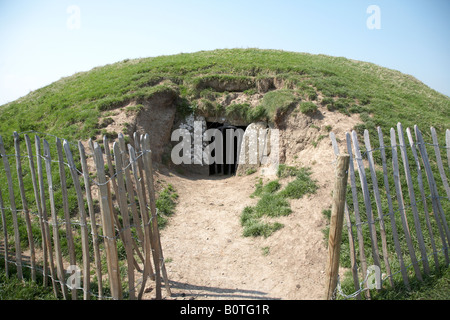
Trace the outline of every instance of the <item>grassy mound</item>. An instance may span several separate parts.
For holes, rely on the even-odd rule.
[[[358,112],[365,123],[356,129],[373,128],[377,126],[390,127],[401,121],[405,127],[417,124],[423,127],[433,124],[438,131],[450,122],[450,98],[431,89],[411,76],[372,64],[343,58],[272,50],[246,49],[227,49],[121,61],[63,78],[24,97],[0,107],[0,133],[8,140],[14,130],[20,132],[32,130],[55,134],[72,139],[86,139],[100,133],[103,119],[107,117],[106,111],[126,106],[130,102],[140,103],[160,94],[176,95],[179,113],[212,111],[244,117],[249,120],[272,119],[278,109],[288,109],[301,101],[309,103],[298,104],[304,113],[315,112],[318,106],[348,114]],[[228,110],[220,110],[220,106],[209,103],[211,97],[227,95],[231,92],[264,93],[265,97],[257,107],[251,108],[246,104],[234,105]]]

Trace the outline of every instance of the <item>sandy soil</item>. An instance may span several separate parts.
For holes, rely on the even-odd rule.
[[[161,231],[161,238],[165,259],[169,261],[166,265],[173,294],[172,298],[183,299],[319,299],[321,295],[326,252],[323,243],[321,230],[324,222],[320,216],[315,216],[308,210],[301,210],[301,204],[291,203],[294,213],[283,219],[277,219],[286,226],[268,238],[247,238],[242,236],[242,227],[240,223],[240,214],[245,206],[254,205],[258,199],[250,199],[258,175],[240,177],[223,177],[203,178],[199,176],[163,176],[159,178],[173,184],[179,195],[179,203],[176,214],[172,216],[167,227]],[[263,255],[263,247],[269,247],[269,254]]]
[[[243,237],[240,216],[243,209],[247,206],[256,204],[257,200],[250,198],[258,178],[263,177],[264,183],[277,177],[261,175],[261,171],[248,176],[225,177],[221,176],[180,175],[166,171],[158,172],[155,178],[161,180],[164,184],[171,183],[179,195],[176,213],[170,217],[167,227],[161,231],[161,240],[172,294],[170,298],[163,288],[163,299],[283,299],[300,300],[323,299],[327,251],[323,233],[327,222],[321,211],[331,208],[331,200],[335,158],[329,137],[318,141],[315,146],[310,143],[325,133],[323,128],[330,124],[339,140],[345,141],[344,134],[359,122],[358,118],[345,116],[340,114],[323,112],[322,117],[311,120],[314,126],[309,123],[296,127],[291,125],[283,134],[282,138],[288,143],[301,141],[303,145],[297,150],[286,145],[285,163],[298,166],[308,166],[312,168],[312,178],[316,180],[319,187],[316,194],[290,201],[293,212],[288,216],[276,219],[285,226],[267,238]],[[305,118],[299,115],[291,121],[299,121]],[[143,298],[152,298],[152,293],[147,293]],[[263,254],[263,248],[268,248],[268,254]],[[149,281],[147,286],[154,286],[153,282]]]
[[[276,218],[285,226],[267,238],[244,237],[239,215],[246,206],[255,205],[258,200],[250,197],[260,176],[266,182],[277,177],[260,174],[262,169],[252,175],[234,176],[204,176],[193,174],[178,174],[162,168],[156,172],[154,179],[165,185],[171,182],[179,196],[176,211],[169,219],[168,225],[161,232],[161,240],[172,296],[168,296],[163,285],[162,292],[164,299],[284,299],[299,300],[323,298],[327,252],[323,232],[327,222],[321,211],[331,208],[331,200],[335,158],[328,133],[330,126],[341,144],[346,140],[344,135],[360,121],[357,117],[348,117],[341,114],[321,110],[319,116],[311,118],[300,114],[294,114],[287,121],[287,128],[280,133],[283,162],[290,165],[311,167],[313,176],[319,187],[316,194],[290,201],[292,212],[289,216]],[[150,278],[146,285],[144,299],[154,299],[154,283]]]

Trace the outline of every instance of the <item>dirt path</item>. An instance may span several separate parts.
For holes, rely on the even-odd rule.
[[[243,177],[225,177],[176,176],[171,174],[167,176],[162,175],[158,178],[174,185],[179,197],[176,213],[170,218],[168,226],[160,232],[168,274],[173,294],[173,299],[322,299],[326,253],[321,230],[326,226],[320,209],[315,208],[322,192],[328,192],[323,189],[313,197],[290,202],[294,213],[277,220],[286,226],[266,239],[262,238],[247,238],[242,236],[242,227],[240,223],[240,214],[245,206],[256,204],[257,200],[249,198],[259,177],[255,174]],[[269,253],[265,255],[262,250],[268,246]],[[323,208],[323,203],[318,207]]]
[[[267,238],[246,238],[242,236],[241,213],[246,206],[256,204],[257,200],[249,198],[260,176],[259,172],[248,176],[216,177],[187,176],[158,173],[156,178],[174,185],[179,197],[176,213],[171,217],[167,226],[161,233],[162,244],[169,278],[175,299],[287,299],[298,300],[323,298],[327,250],[325,244],[323,230],[326,226],[326,219],[321,212],[325,209],[330,209],[334,174],[333,162],[335,158],[328,134],[331,128],[343,145],[345,141],[345,133],[361,122],[358,116],[348,116],[321,108],[320,114],[313,118],[297,113],[287,119],[287,128],[281,132],[280,138],[283,162],[297,167],[310,167],[319,188],[315,194],[291,201],[292,214],[276,219],[285,226]],[[277,178],[265,176],[265,182]],[[346,271],[341,268],[341,275]]]

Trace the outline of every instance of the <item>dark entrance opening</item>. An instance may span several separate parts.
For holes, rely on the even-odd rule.
[[[219,130],[222,134],[222,143],[223,141],[222,150],[223,159],[222,163],[214,163],[209,165],[209,175],[231,175],[235,174],[237,168],[238,158],[238,149],[240,141],[239,140],[239,136],[236,134],[231,135],[226,133],[229,128],[231,132],[235,132],[235,130],[242,129],[245,133],[246,126],[237,126],[227,125],[222,123],[212,122],[207,122],[207,129],[215,129]],[[212,158],[216,156],[216,150],[214,149],[211,154]],[[211,142],[215,141],[213,137]],[[232,155],[229,153],[232,152]],[[232,141],[230,137],[233,139]]]

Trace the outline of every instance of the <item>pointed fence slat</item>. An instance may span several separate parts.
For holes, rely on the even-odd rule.
[[[114,167],[111,157],[111,153],[109,147],[109,142],[106,136],[104,136],[103,141],[103,146],[104,144],[106,162],[108,165],[109,180],[111,183],[116,199],[118,199],[118,195],[117,197],[118,192],[117,187],[116,178],[113,167]],[[119,219],[118,214],[116,210],[112,210],[114,222],[118,230],[123,230],[122,224]],[[124,233],[120,231],[119,236],[123,243],[127,242],[126,241],[124,237]],[[112,199],[111,197],[111,201],[113,201]]]
[[[128,145],[131,166],[132,170],[136,183],[137,192],[138,196],[140,213],[144,228],[145,243],[144,244],[145,260],[143,280],[139,294],[139,299],[141,298],[145,288],[146,279],[150,273],[151,262],[150,260],[152,255],[154,260],[155,268],[156,290],[156,298],[161,300],[161,282],[159,262],[159,251],[155,245],[154,238],[150,226],[150,222],[148,216],[148,211],[141,186],[139,176],[138,177],[139,172],[137,166],[137,160],[136,155],[134,149],[131,145]]]
[[[368,130],[364,130],[364,139],[368,157],[369,164],[369,168],[373,187],[373,191],[376,202],[378,217],[380,228],[380,234],[382,241],[382,246],[383,258],[387,274],[391,274],[391,270],[389,260],[389,255],[387,247],[386,233],[383,215],[383,212],[377,178],[375,170],[375,165],[373,157],[373,152],[371,144]],[[389,277],[390,284],[393,288],[394,284],[392,277]]]
[[[105,154],[98,144],[89,139],[88,143],[92,150],[92,159],[95,167],[93,172],[82,143],[78,140],[79,164],[76,163],[68,141],[55,137],[56,145],[50,145],[48,141],[35,135],[35,155],[28,135],[24,133],[27,155],[21,156],[19,134],[14,132],[14,154],[7,155],[3,141],[0,135],[0,153],[2,157],[5,177],[8,181],[9,203],[4,204],[2,191],[0,188],[0,208],[2,221],[5,262],[5,273],[8,278],[10,273],[9,264],[15,262],[19,279],[23,279],[22,266],[30,267],[32,271],[32,281],[36,281],[35,239],[40,235],[42,242],[43,285],[47,286],[50,277],[55,297],[69,299],[69,287],[73,301],[77,298],[77,290],[83,290],[83,299],[88,300],[94,295],[101,300],[106,298],[123,299],[121,272],[119,268],[119,243],[122,242],[125,249],[128,274],[128,299],[143,298],[146,282],[149,278],[155,281],[157,299],[161,299],[161,286],[163,278],[169,296],[171,295],[167,272],[165,268],[157,221],[151,164],[150,146],[148,137],[134,133],[135,147],[129,146],[128,153],[125,147],[125,139],[121,133],[113,145],[113,153],[109,148],[108,139],[104,136]],[[27,253],[31,259],[23,259],[18,225],[21,218],[25,218],[28,240]],[[98,294],[91,292],[91,274],[90,247],[92,243]],[[11,257],[8,230],[10,221],[9,212],[11,212],[14,230],[15,258]],[[14,190],[13,176],[8,157],[14,157],[18,182],[18,190]],[[81,237],[82,262],[77,266],[77,255],[75,239]],[[106,253],[107,275],[102,274],[102,252]],[[105,297],[103,283],[105,279],[109,280],[110,296]],[[100,206],[101,229],[97,229],[98,221],[96,202],[98,198]],[[24,156],[29,159],[29,172],[22,169]],[[18,210],[16,206],[15,195],[20,193],[22,207]],[[27,194],[32,188],[25,184],[31,176],[34,199]],[[30,216],[31,212],[39,218],[39,229],[31,229],[38,222]],[[70,265],[66,272],[75,271],[66,281],[65,264]],[[67,243],[67,256],[63,256],[62,245]],[[74,219],[71,207],[78,210],[78,217]],[[143,277],[136,282],[136,273],[143,273]],[[107,178],[105,161],[109,168]],[[54,161],[51,155],[53,151],[56,155]],[[135,292],[140,283],[140,293]],[[50,218],[47,211],[50,205]],[[83,279],[83,288],[79,285]],[[135,258],[140,258],[141,265]],[[154,273],[152,263],[156,266]],[[80,164],[82,172],[77,168]],[[36,210],[28,208],[32,207],[36,206]]]
[[[98,296],[99,300],[103,300],[103,292],[102,275],[101,258],[99,244],[97,225],[96,221],[96,217],[92,195],[91,190],[91,184],[87,162],[85,150],[83,144],[79,140],[78,147],[82,171],[87,203],[90,222],[91,228],[91,233],[94,252],[95,269],[97,278]]]
[[[114,173],[114,166],[111,157],[111,151],[110,151],[108,138],[105,135],[103,139],[103,144],[105,151],[105,155],[108,166],[108,172],[110,177],[113,190],[117,198],[118,191],[115,174]]]
[[[17,268],[17,276],[19,280],[23,280],[22,263],[22,252],[20,244],[20,238],[17,211],[15,200],[14,189],[11,173],[11,169],[6,153],[2,137],[0,135],[0,153],[3,159],[4,168],[8,183],[9,196],[11,213],[12,214],[14,231],[15,252]]]
[[[116,165],[117,194],[117,200],[119,204],[119,208],[122,216],[125,240],[124,242],[128,265],[128,288],[129,292],[130,300],[136,300],[136,295],[135,284],[134,267],[135,261],[133,255],[133,244],[128,206],[125,187],[123,173],[122,156],[120,153],[119,144],[115,141],[113,145],[114,158]]]
[[[134,147],[136,155],[141,153],[141,145],[142,139],[141,135],[137,132],[134,132],[133,136],[134,140]],[[143,157],[139,157],[137,158],[138,164],[139,176],[143,178]],[[141,179],[140,182],[143,193],[144,201],[147,202],[147,194],[145,191],[146,187],[144,179]]]
[[[400,176],[398,163],[397,144],[396,134],[394,128],[391,128],[390,133],[392,153],[392,159],[394,180],[400,215],[405,236],[410,256],[416,276],[419,281],[423,280],[414,249],[413,245],[406,215],[403,196],[401,186]]]
[[[412,268],[417,281],[424,281],[422,272],[427,276],[431,275],[429,260],[432,254],[434,261],[434,271],[440,273],[440,255],[444,255],[446,266],[450,264],[448,250],[450,246],[450,232],[444,205],[444,201],[450,200],[450,192],[448,185],[448,175],[442,154],[442,148],[450,170],[450,129],[445,130],[445,146],[439,145],[436,130],[431,126],[432,143],[425,143],[418,127],[414,125],[415,141],[410,129],[406,128],[406,138],[400,122],[395,128],[390,128],[390,143],[385,144],[381,128],[377,126],[379,148],[372,147],[369,131],[365,130],[363,135],[366,151],[362,154],[360,149],[356,132],[346,133],[347,151],[350,157],[349,172],[353,202],[353,208],[345,207],[344,215],[354,213],[354,223],[346,223],[349,234],[349,252],[353,278],[356,292],[343,297],[359,297],[361,292],[366,290],[366,297],[370,299],[367,270],[372,270],[373,266],[368,268],[365,253],[364,241],[371,240],[373,263],[377,264],[377,231],[382,240],[384,268],[381,272],[386,272],[392,286],[397,273],[401,273],[405,288],[411,290],[408,268]],[[354,268],[356,239],[359,247],[359,267],[365,280],[360,284]],[[358,192],[362,192],[367,221],[362,221],[358,200]],[[337,157],[340,153],[336,137],[332,131],[330,137],[332,149]],[[433,147],[436,162],[430,163],[427,152],[427,144]],[[355,180],[354,158],[356,162],[361,186],[359,190]],[[399,264],[392,264],[393,260],[387,258],[394,248]],[[439,232],[442,248],[436,242],[436,228]],[[361,226],[368,225],[368,235],[364,236]],[[384,187],[380,186],[378,177],[382,172]],[[379,217],[375,218],[372,210],[376,206]],[[354,239],[351,230],[354,225],[356,229],[356,238]],[[404,194],[408,195],[409,203],[405,204]],[[380,222],[379,228],[373,229],[377,220]],[[371,179],[366,177],[366,172],[370,172]],[[427,178],[428,186],[425,185],[424,174]],[[400,173],[400,156],[403,168]],[[424,224],[426,224],[427,232],[423,233]],[[374,196],[369,196],[369,186]],[[415,256],[420,252],[420,262]],[[390,270],[395,265],[398,271]],[[414,223],[414,228],[410,229],[410,223]],[[364,168],[366,157],[368,166]],[[401,232],[398,225],[401,220]],[[391,196],[391,189],[396,191]],[[438,193],[444,191],[444,196]],[[381,162],[376,164],[375,159]],[[393,162],[388,163],[387,158]],[[393,241],[393,246],[389,243]],[[362,290],[361,285],[365,286]]]
[[[349,156],[345,154],[338,157],[335,173],[334,185],[332,201],[332,206],[330,220],[330,228],[328,240],[328,258],[325,273],[326,277],[325,290],[325,296],[328,300],[333,298],[337,285],[339,270],[340,250],[342,235],[346,194],[348,176]]]
[[[50,277],[52,281],[53,290],[56,297],[58,297],[58,290],[56,284],[56,275],[54,267],[53,250],[52,246],[51,235],[48,218],[46,201],[44,179],[42,161],[41,144],[40,139],[36,134],[35,138],[36,154],[37,164],[37,168],[39,187],[40,199],[41,203],[42,217],[44,227],[45,235],[45,244],[47,248],[47,252],[48,256],[43,258],[46,260],[48,258],[49,263]]]
[[[401,249],[400,244],[396,222],[393,209],[392,198],[390,193],[390,189],[388,175],[386,159],[386,155],[383,135],[380,126],[377,129],[379,140],[380,150],[382,162],[383,172],[383,177],[387,200],[392,232],[394,243],[395,249],[400,266],[403,281],[407,289],[411,288],[410,287],[408,277]]]
[[[446,144],[447,156],[448,168],[450,171],[450,129],[447,129],[446,132]]]
[[[8,260],[9,260],[8,240],[7,225],[6,216],[3,199],[2,193],[0,188],[0,206],[2,222],[3,236],[4,237],[3,242],[4,247],[5,265],[5,274],[6,278],[9,278],[9,264]]]
[[[417,170],[417,177],[419,189],[421,194],[421,198],[423,205],[424,210],[424,214],[429,235],[432,248],[436,271],[439,272],[440,269],[439,264],[438,256],[433,233],[431,223],[429,216],[427,201],[424,189],[423,181],[422,176],[422,172],[414,141],[411,132],[409,128],[406,129],[408,139],[413,155]]]
[[[355,151],[355,158],[357,162],[362,191],[366,210],[367,222],[369,226],[369,233],[371,242],[372,250],[372,256],[374,260],[374,265],[381,269],[378,246],[377,235],[375,225],[375,221],[373,215],[370,197],[366,175],[362,157],[357,137],[356,131],[352,131],[352,138],[353,144]]]
[[[130,171],[130,161],[128,157],[128,153],[126,149],[124,136],[120,132],[118,135],[118,142],[119,146],[122,156],[122,162],[124,173],[126,190],[130,207],[132,214],[133,224],[135,227],[140,245],[143,247],[141,248],[136,244],[134,242],[134,247],[136,252],[140,258],[144,264],[144,257],[142,253],[145,250],[144,245],[144,234],[141,225],[141,221],[138,214],[137,207],[135,199],[135,193],[133,185],[133,182]],[[151,273],[151,279],[154,280],[154,275],[152,270]]]
[[[28,202],[26,198],[23,177],[20,149],[20,142],[18,133],[14,131],[14,141],[16,161],[16,167],[17,175],[19,186],[20,194],[22,202],[22,207],[24,214],[25,220],[28,239],[28,243],[30,251],[31,269],[31,276],[33,281],[36,281],[36,273],[35,252],[33,236],[29,209],[28,206]]]
[[[76,193],[81,231],[82,250],[83,262],[83,294],[84,300],[88,300],[90,297],[90,267],[89,248],[89,244],[86,212],[85,211],[84,200],[79,178],[78,172],[77,172],[70,147],[67,141],[64,141],[64,149],[70,170]]]
[[[145,181],[147,185],[148,195],[148,199],[150,203],[151,222],[152,232],[157,250],[159,250],[159,260],[161,264],[161,269],[167,293],[170,297],[172,295],[169,282],[166,268],[164,262],[164,258],[161,241],[158,225],[157,219],[157,215],[155,201],[155,194],[153,177],[151,152],[150,143],[150,138],[148,134],[145,134],[141,139],[142,144],[141,149],[143,153],[143,160],[145,176]]]
[[[440,201],[434,177],[431,168],[424,140],[420,131],[416,125],[414,128],[417,142],[424,166],[426,173],[431,195],[434,214],[433,215],[437,224],[440,235],[442,240],[443,250],[445,257],[447,266],[450,262],[448,253],[448,249],[450,242],[450,233],[448,229],[448,225]]]
[[[442,160],[438,141],[435,128],[431,126],[430,130],[431,130],[432,139],[435,152],[436,160],[439,172],[441,177],[442,183],[446,192],[448,198],[450,199],[450,189],[444,169]]]
[[[364,248],[364,238],[362,228],[362,223],[359,210],[358,196],[357,193],[355,173],[353,157],[351,136],[348,132],[346,135],[347,148],[347,152],[349,155],[349,173],[351,185],[352,196],[357,234],[359,250],[361,267],[362,268],[363,278],[367,275],[367,261]],[[370,298],[370,291],[366,290],[365,294],[367,298]],[[360,290],[359,283],[355,288],[356,290]],[[368,285],[366,281],[364,284],[366,289],[368,289]]]
[[[429,269],[428,259],[425,246],[418,213],[417,204],[415,197],[414,187],[410,171],[407,151],[406,147],[406,143],[404,137],[402,125],[399,122],[397,125],[397,129],[399,141],[399,146],[401,153],[408,190],[413,217],[416,232],[417,240],[418,238],[419,249],[421,256],[425,274],[429,275],[430,272]]]
[[[355,243],[350,216],[348,205],[346,200],[345,202],[344,215],[346,222],[347,231],[349,238],[350,253],[351,265],[352,275],[354,283],[355,288],[357,291],[360,289],[358,273],[358,269],[356,259],[356,254]],[[336,140],[334,132],[330,132],[330,137],[335,155],[337,158],[340,154],[339,147]],[[357,300],[361,299],[360,293],[357,294]],[[349,154],[349,163],[352,158],[351,158]]]
[[[131,176],[130,169],[130,161],[127,155],[128,153],[126,149],[124,136],[120,132],[118,136],[118,141],[120,149],[122,156],[122,162],[125,175],[125,181],[126,189],[128,196],[128,200],[130,204],[133,219],[133,223],[136,227],[136,230],[139,241],[141,244],[141,246],[144,246],[144,234],[141,227],[141,222],[138,214],[137,207],[135,199],[135,193]]]
[[[59,226],[55,202],[54,193],[54,189],[52,175],[52,170],[51,163],[52,163],[49,143],[43,138],[44,153],[46,172],[48,185],[50,205],[51,211],[53,231],[53,239],[55,251],[56,258],[57,276],[60,283],[63,296],[64,299],[67,299],[67,289],[65,281],[65,275],[62,257],[59,230]]]
[[[108,170],[112,187],[116,196],[116,200],[118,201],[118,189],[116,180],[116,176],[114,172],[114,165],[112,161],[110,148],[109,147],[109,142],[106,136],[104,136],[103,141],[103,143],[105,151],[105,155],[106,161],[108,165]],[[115,223],[115,224],[119,230],[123,230],[123,227],[120,221],[116,210],[113,210],[113,215]],[[124,233],[119,233],[119,235],[123,243],[127,242],[126,241],[124,237]]]
[[[118,300],[122,298],[121,284],[119,270],[117,248],[114,225],[113,210],[111,200],[111,195],[109,185],[110,182],[106,180],[104,161],[102,151],[98,143],[94,143],[94,159],[97,172],[99,190],[100,194],[100,202],[104,241],[106,252],[109,281],[111,289],[111,292],[113,299]]]
[[[24,136],[26,144],[27,152],[29,160],[29,164],[32,182],[34,194],[35,202],[37,210],[39,221],[39,225],[41,233],[42,244],[43,258],[43,270],[42,268],[43,275],[43,280],[45,285],[48,281],[47,250],[45,235],[45,229],[42,214],[41,204],[39,195],[39,191],[37,183],[36,172],[34,161],[34,159],[31,142],[29,137],[26,133]]]
[[[61,188],[63,207],[66,233],[69,256],[70,265],[76,266],[76,258],[74,242],[73,238],[72,225],[70,220],[69,203],[68,199],[64,160],[62,150],[61,140],[58,138],[56,138],[56,143],[58,160],[60,180],[61,184]],[[77,300],[77,288],[72,288],[72,300]]]
[[[124,242],[127,258],[128,279],[129,289],[129,294],[130,300],[136,300],[135,286],[135,282],[134,267],[135,261],[133,255],[133,244],[131,232],[131,227],[130,223],[128,206],[124,181],[122,159],[118,143],[114,141],[113,148],[115,163],[117,187],[117,193],[116,193],[120,211],[123,220],[124,236],[125,240]]]

